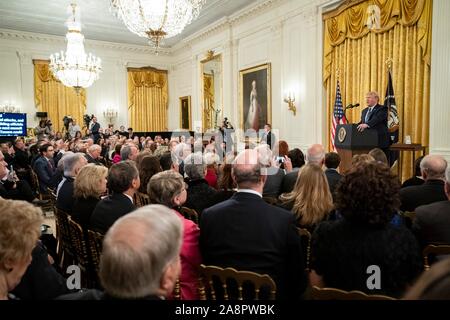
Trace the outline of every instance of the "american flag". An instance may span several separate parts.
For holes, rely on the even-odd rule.
[[[333,151],[337,152],[336,151],[336,148],[334,142],[337,124],[346,124],[347,122],[345,117],[344,114],[343,106],[341,96],[339,81],[337,81],[336,94],[333,116],[332,120],[331,137],[331,142],[333,147]]]

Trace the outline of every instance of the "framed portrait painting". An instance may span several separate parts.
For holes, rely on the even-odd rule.
[[[271,123],[272,116],[271,103],[271,67],[270,63],[265,64],[242,70],[239,72],[240,78],[240,123],[241,127],[245,132],[249,129],[254,129],[257,133],[261,129],[263,129],[266,123]]]
[[[191,96],[189,96],[179,97],[180,101],[180,129],[184,129],[191,130]]]

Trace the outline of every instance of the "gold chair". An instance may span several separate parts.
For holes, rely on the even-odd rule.
[[[192,221],[197,224],[198,224],[199,221],[198,214],[196,211],[196,210],[188,208],[189,207],[181,207],[180,209],[180,213],[187,219]]]
[[[227,283],[228,279],[237,284],[237,289],[238,293],[237,300],[244,300],[243,289],[244,283],[251,283],[254,290],[254,294],[255,300],[259,300],[261,291],[261,288],[268,288],[269,290],[267,299],[274,300],[276,293],[276,284],[270,276],[266,274],[260,274],[249,271],[239,271],[233,268],[223,268],[216,266],[206,266],[202,264],[200,267],[199,292],[200,300],[205,300],[209,297],[213,300],[217,300],[218,296],[214,287],[215,283],[222,286],[223,292],[223,299],[228,300],[233,299],[230,287]]]
[[[82,227],[77,223],[69,217],[68,220],[70,229],[71,243],[73,247],[73,251],[75,255],[75,260],[81,270],[82,274],[82,281],[84,285],[88,288],[92,287],[92,277],[90,273],[89,262],[88,249],[86,244]]]
[[[312,299],[315,300],[397,300],[394,298],[389,296],[383,295],[369,295],[361,291],[353,290],[355,291],[347,291],[335,288],[320,288],[316,286],[312,286]]]
[[[70,231],[69,217],[68,213],[64,212],[63,210],[59,209],[55,206],[54,209],[56,229],[56,238],[58,243],[57,248],[57,255],[59,260],[59,264],[64,270],[66,266],[73,264],[75,258],[75,253],[73,249],[71,236]]]
[[[134,195],[134,203],[135,203],[137,207],[141,207],[150,204],[150,199],[148,195],[137,191]]]
[[[310,232],[305,228],[297,228],[299,234],[301,238],[306,240],[305,242],[301,241],[303,245],[306,241],[307,246],[306,247],[305,266],[305,270],[308,271],[310,270],[310,264],[311,244],[311,239],[312,237]]]
[[[430,255],[434,256],[445,255],[450,255],[450,244],[428,244],[424,249],[422,253],[423,253],[424,265],[424,270],[426,271],[430,269],[430,265],[429,258]]]

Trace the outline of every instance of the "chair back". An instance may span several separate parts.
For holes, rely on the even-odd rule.
[[[305,256],[305,270],[308,271],[310,270],[310,265],[311,245],[311,233],[305,228],[297,228],[298,233],[300,236],[302,240],[302,250],[304,246]]]
[[[347,291],[335,288],[320,288],[316,286],[312,286],[312,299],[315,300],[397,300],[394,298],[389,296],[383,295],[369,295],[361,291]]]
[[[431,264],[429,260],[430,255],[435,257],[441,255],[450,255],[450,244],[428,244],[424,249],[422,253],[423,253],[424,265],[424,269],[425,271],[430,269]]]
[[[56,205],[57,197],[55,190],[51,189],[52,188],[47,188],[48,193],[50,196],[50,200],[53,207],[57,206]]]
[[[77,223],[69,217],[70,234],[72,242],[73,249],[75,254],[75,260],[80,268],[82,272],[82,280],[87,287],[91,287],[92,279],[89,266],[89,259],[88,248],[86,244],[82,227]]]
[[[233,289],[233,281],[237,286],[237,300],[243,300],[247,298],[244,294],[244,282],[246,286],[249,283],[254,291],[253,293],[255,300],[259,300],[262,287],[269,289],[268,300],[274,300],[276,293],[276,284],[270,276],[266,274],[260,274],[249,271],[239,271],[233,268],[223,268],[216,266],[206,266],[201,263],[200,268],[199,292],[200,300],[207,300],[208,298],[215,300],[222,298],[217,295],[216,286],[220,286],[223,290],[223,299],[228,300],[233,299],[233,292],[230,291]]]
[[[199,219],[198,214],[196,211],[196,210],[186,207],[181,207],[180,209],[180,213],[187,219],[192,221],[197,224],[199,223]]]
[[[75,253],[73,249],[71,236],[70,229],[69,218],[69,214],[55,206],[54,209],[56,229],[56,238],[58,242],[58,251],[59,262],[62,267],[72,264],[75,257]]]
[[[89,248],[90,253],[94,269],[98,273],[99,268],[100,258],[102,250],[102,246],[104,235],[101,234],[101,233],[90,230],[88,230],[88,234]]]
[[[137,191],[134,195],[134,203],[135,203],[137,207],[141,207],[150,204],[150,199],[148,195]]]

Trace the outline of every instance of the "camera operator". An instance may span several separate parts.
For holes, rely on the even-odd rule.
[[[70,121],[69,119],[68,130],[69,134],[72,139],[75,138],[76,132],[79,131],[81,132],[81,130],[80,126],[76,123],[76,119],[71,119]]]

